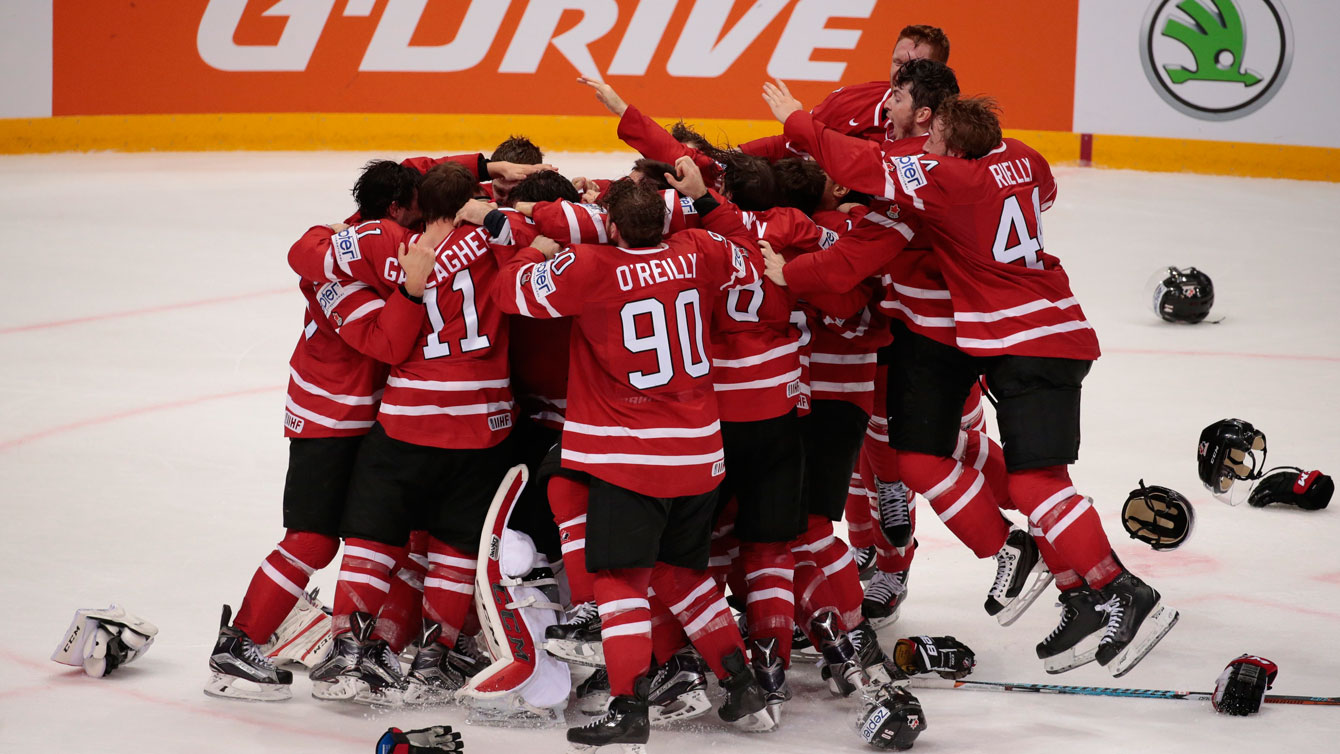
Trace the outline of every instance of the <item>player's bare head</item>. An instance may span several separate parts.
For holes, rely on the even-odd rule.
[[[809,216],[821,208],[829,181],[823,169],[813,160],[796,157],[779,160],[773,166],[781,206],[797,208]]]
[[[581,196],[570,179],[553,170],[542,170],[528,176],[517,184],[509,193],[509,200],[514,204],[518,202],[540,202],[565,200],[576,203],[581,202]]]
[[[706,153],[716,152],[716,147],[692,126],[681,120],[672,125],[670,133],[674,139],[685,146],[702,151]]]
[[[891,80],[896,73],[899,67],[911,60],[928,58],[943,63],[947,63],[950,51],[949,39],[943,30],[937,27],[926,25],[908,25],[901,30],[892,55],[890,74]]]
[[[762,211],[778,206],[778,192],[776,180],[771,164],[764,158],[737,151],[728,151],[722,153],[718,159],[724,166],[721,192],[744,211]]]
[[[926,151],[971,159],[981,158],[1001,144],[1002,134],[999,117],[1000,109],[995,100],[989,97],[950,97],[942,103],[935,117],[931,138],[927,140]]]
[[[630,248],[643,248],[655,246],[661,242],[667,209],[661,194],[650,186],[624,178],[611,185],[606,198],[612,237],[620,245]]]
[[[490,158],[491,161],[503,161],[521,164],[539,164],[543,162],[543,154],[539,147],[524,136],[512,135],[502,142],[494,151]]]
[[[398,215],[392,218],[401,223],[406,213],[415,212],[415,193],[421,176],[414,169],[390,160],[374,160],[367,163],[352,189],[352,193],[357,203],[360,217],[364,220],[378,220]]]
[[[650,186],[658,190],[666,190],[672,188],[665,178],[665,174],[676,175],[676,168],[671,164],[643,157],[635,161],[633,170],[628,174],[632,181]]]
[[[886,108],[896,138],[906,138],[927,133],[932,118],[944,100],[959,93],[959,86],[954,71],[943,63],[929,59],[915,59],[902,66],[894,77],[892,89]]]
[[[477,183],[470,171],[457,163],[445,162],[435,166],[424,175],[419,187],[419,207],[425,223],[431,223],[438,220],[454,220],[460,210],[476,191]]]

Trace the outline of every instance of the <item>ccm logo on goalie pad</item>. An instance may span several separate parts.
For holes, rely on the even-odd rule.
[[[894,158],[894,167],[901,186],[907,193],[913,193],[927,185],[927,180],[917,157],[913,156],[900,156]]]

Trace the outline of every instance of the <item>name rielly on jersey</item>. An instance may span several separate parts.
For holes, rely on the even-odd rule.
[[[1024,157],[989,165],[988,168],[995,179],[1000,189],[1033,182],[1033,168],[1028,158]]]

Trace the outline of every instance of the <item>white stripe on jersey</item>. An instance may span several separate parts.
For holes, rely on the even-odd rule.
[[[299,406],[290,398],[286,398],[286,407],[290,413],[326,427],[334,429],[368,429],[375,423],[371,421],[342,421],[333,419]]]
[[[874,389],[874,381],[858,382],[841,382],[815,381],[811,380],[811,389],[817,392],[840,393],[849,393],[872,392]]]
[[[877,353],[851,354],[835,354],[814,352],[811,357],[813,363],[830,364],[872,364],[877,362]]]
[[[954,312],[954,319],[959,322],[993,322],[1007,318],[1025,315],[1049,308],[1054,308],[1062,310],[1078,305],[1077,298],[1071,297],[1055,302],[1045,299],[1038,299],[1028,303],[1005,309],[988,312]]]
[[[787,383],[800,377],[801,371],[799,368],[777,377],[743,382],[727,383],[717,382],[713,385],[715,392],[752,389],[771,387]]]
[[[290,373],[294,383],[307,392],[344,405],[373,405],[380,399],[382,391],[378,390],[372,396],[361,396],[331,393],[316,385],[306,381],[290,366]]]
[[[904,314],[914,323],[923,327],[955,327],[954,317],[929,317],[915,313],[900,301],[885,301],[881,302],[882,307],[896,309]]]
[[[454,406],[420,405],[407,406],[382,402],[381,412],[385,414],[407,416],[445,415],[459,416],[466,415],[488,414],[511,410],[513,406],[512,401]]]
[[[584,435],[606,437],[630,437],[646,439],[690,438],[708,437],[720,431],[719,421],[701,427],[679,428],[675,427],[634,429],[620,426],[609,426],[591,425],[568,420],[564,425],[565,432],[572,432]]]
[[[1048,325],[1021,331],[1000,339],[981,339],[957,337],[956,342],[960,348],[993,349],[1003,349],[1019,343],[1053,334],[1058,334],[1083,329],[1091,329],[1091,325],[1085,320],[1077,320],[1054,325]]]
[[[757,355],[738,359],[713,359],[712,364],[713,368],[731,368],[753,366],[796,352],[799,347],[798,341],[793,341]]]
[[[666,466],[689,466],[713,463],[724,459],[724,451],[720,450],[707,454],[685,455],[659,454],[593,453],[583,453],[563,448],[561,458],[581,463],[596,464],[612,464]]]
[[[385,300],[377,299],[366,303],[357,309],[343,320],[343,324],[346,325],[372,312],[385,306]]]
[[[408,388],[412,389],[447,392],[454,391],[469,391],[488,388],[504,388],[510,386],[510,379],[471,381],[445,381],[417,380],[394,376],[390,376],[387,381],[387,387]]]
[[[929,289],[925,289],[908,286],[893,282],[892,286],[897,293],[905,297],[932,300],[947,300],[951,298],[950,292],[946,290]],[[885,276],[886,279],[891,276]]]

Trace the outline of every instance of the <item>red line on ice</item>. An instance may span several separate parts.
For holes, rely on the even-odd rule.
[[[1152,349],[1108,348],[1103,348],[1104,353],[1110,353],[1132,355],[1159,355],[1238,358],[1303,361],[1312,361],[1340,363],[1340,356],[1333,356],[1298,354],[1275,354],[1240,352],[1214,351],[1187,351]]]
[[[202,403],[269,392],[279,392],[283,387],[265,386],[196,397],[150,405],[92,418],[54,427],[0,442],[0,452],[6,451],[23,444],[55,435],[75,430],[151,413],[196,405]]]
[[[0,335],[32,331],[142,315],[153,314],[211,305],[228,303],[292,292],[292,287],[282,288],[193,301],[168,304],[138,309],[92,315],[82,317],[23,325],[0,329]]]

